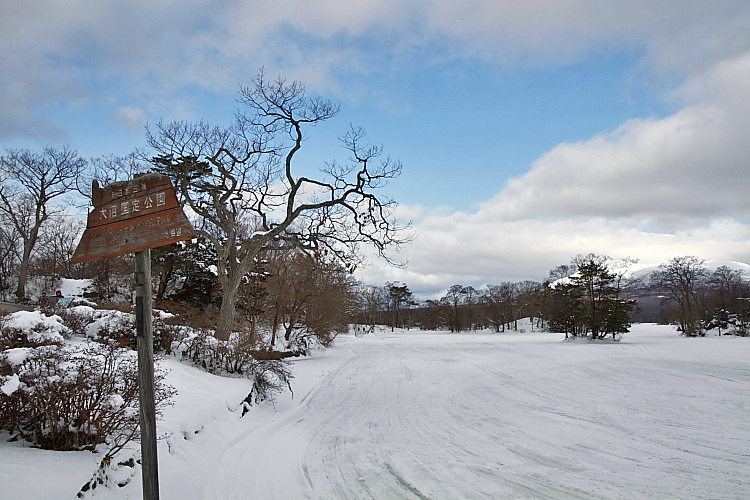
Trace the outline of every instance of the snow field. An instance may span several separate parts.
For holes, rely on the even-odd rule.
[[[736,338],[685,339],[678,336],[672,328],[637,324],[621,343],[562,342],[561,335],[536,333],[462,334],[411,332],[339,339],[337,349],[350,349],[354,355],[336,367],[304,401],[224,451],[216,477],[206,484],[205,498],[313,498],[317,499],[496,498],[742,498],[750,495],[747,417],[750,399],[749,341]]]
[[[564,342],[562,335],[546,333],[456,334],[414,331],[338,337],[334,347],[295,362],[294,398],[282,393],[273,405],[256,406],[242,419],[238,405],[250,389],[249,381],[211,376],[173,359],[164,360],[171,371],[166,380],[180,392],[158,425],[161,499],[309,499],[660,498],[750,498],[750,339],[729,337],[682,338],[670,327],[636,324],[620,343]],[[71,498],[93,472],[100,458],[89,453],[45,452],[2,440],[0,447],[0,498]],[[126,487],[97,491],[93,498],[116,499],[141,498],[139,469]]]

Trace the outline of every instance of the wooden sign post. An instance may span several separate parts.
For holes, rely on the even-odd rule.
[[[136,329],[139,375],[139,390],[142,470],[143,496],[144,500],[159,500],[159,493],[156,420],[155,412],[152,313],[151,274],[150,249],[146,249],[135,252],[135,291],[136,313]]]
[[[168,177],[160,174],[146,174],[129,181],[112,184],[100,189],[95,180],[92,187],[92,201],[95,209],[88,216],[87,227],[72,258],[73,263],[90,261],[134,253],[135,263],[134,277],[135,282],[136,328],[139,376],[140,417],[143,495],[144,500],[158,500],[159,494],[154,384],[151,271],[150,249],[195,237],[192,227],[177,202],[175,192]]]

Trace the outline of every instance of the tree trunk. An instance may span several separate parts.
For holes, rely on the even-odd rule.
[[[31,252],[35,242],[30,240],[25,240],[24,243],[23,257],[20,265],[18,283],[16,293],[16,297],[20,299],[25,297],[25,287],[27,279]]]
[[[171,277],[174,267],[174,262],[170,259],[169,263],[161,270],[160,274],[159,285],[156,298],[161,301],[166,291],[167,285]]]
[[[222,299],[217,327],[215,331],[215,338],[225,341],[229,340],[235,324],[235,306],[237,291],[239,287],[239,280],[235,283],[227,283],[228,286],[222,286]]]
[[[279,312],[280,306],[277,300],[274,306],[274,315],[272,323],[272,335],[270,345],[271,349],[275,348],[277,332],[279,325]]]
[[[290,342],[293,331],[293,329],[295,324],[294,320],[290,317],[288,325],[285,325],[285,333],[284,337],[288,348]]]
[[[228,341],[234,329],[236,317],[236,301],[238,292],[244,275],[248,272],[252,259],[247,257],[240,264],[236,251],[233,247],[226,247],[221,251],[217,252],[220,257],[218,269],[218,280],[222,290],[222,299],[220,310],[218,324],[215,333],[215,337],[220,340]],[[222,266],[222,262],[226,262],[226,267]],[[233,237],[229,237],[229,241],[232,241]],[[256,255],[257,251],[252,253]]]

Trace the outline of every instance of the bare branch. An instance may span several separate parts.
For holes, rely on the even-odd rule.
[[[0,172],[2,172],[2,184],[0,184],[0,210],[13,225],[23,241],[23,251],[16,294],[20,298],[25,297],[25,287],[31,254],[39,236],[40,227],[58,210],[51,205],[51,201],[66,194],[72,189],[84,170],[87,162],[75,151],[66,146],[61,149],[47,147],[41,153],[28,150],[6,150],[6,155],[0,158]]]
[[[148,143],[152,151],[151,160],[156,170],[171,176],[182,201],[203,221],[198,229],[214,244],[219,260],[217,265],[223,298],[218,336],[227,337],[232,327],[235,295],[243,276],[249,272],[260,252],[272,248],[297,248],[312,254],[324,248],[342,262],[357,262],[358,244],[371,244],[381,256],[387,247],[402,244],[410,238],[403,232],[408,226],[400,225],[393,216],[395,205],[394,201],[376,195],[374,191],[399,175],[402,167],[400,161],[381,158],[383,147],[364,144],[364,130],[353,127],[340,139],[350,154],[347,164],[330,163],[323,166],[321,178],[296,175],[293,168],[297,152],[303,147],[306,128],[334,117],[339,112],[339,106],[326,99],[306,96],[304,84],[280,78],[269,80],[262,69],[249,87],[240,86],[240,102],[245,107],[235,114],[235,122],[228,128],[212,127],[205,123],[158,123],[153,131],[148,129]]]

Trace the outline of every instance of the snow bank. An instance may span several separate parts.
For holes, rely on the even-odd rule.
[[[64,338],[72,335],[72,331],[68,327],[64,326],[61,318],[58,315],[46,316],[40,311],[18,311],[7,316],[3,323],[6,328],[23,330],[28,332],[28,340],[39,343],[46,342],[62,342]]]
[[[83,297],[83,294],[86,288],[90,286],[92,281],[91,279],[72,279],[62,278],[59,284],[58,288],[65,297]]]
[[[213,376],[170,357],[164,361],[170,372],[165,380],[180,392],[158,423],[160,492],[163,500],[195,498],[235,499],[350,498],[750,498],[750,479],[740,471],[750,468],[747,403],[750,399],[750,339],[731,337],[684,338],[671,327],[636,324],[620,343],[563,341],[563,334],[529,331],[525,333],[460,333],[380,330],[364,336],[340,335],[333,348],[294,361],[294,397],[282,393],[273,404],[257,406],[242,418],[237,405],[250,390],[251,381]],[[101,456],[75,452],[45,452],[0,438],[0,481],[3,498],[71,498],[96,469]],[[140,468],[137,464],[127,487],[96,490],[96,500],[141,498]],[[0,384],[10,390],[14,383],[0,378]],[[24,352],[11,353],[20,360]]]
[[[171,318],[175,317],[175,314],[158,309],[154,309],[153,312],[154,316],[158,319],[162,319],[162,320]]]

